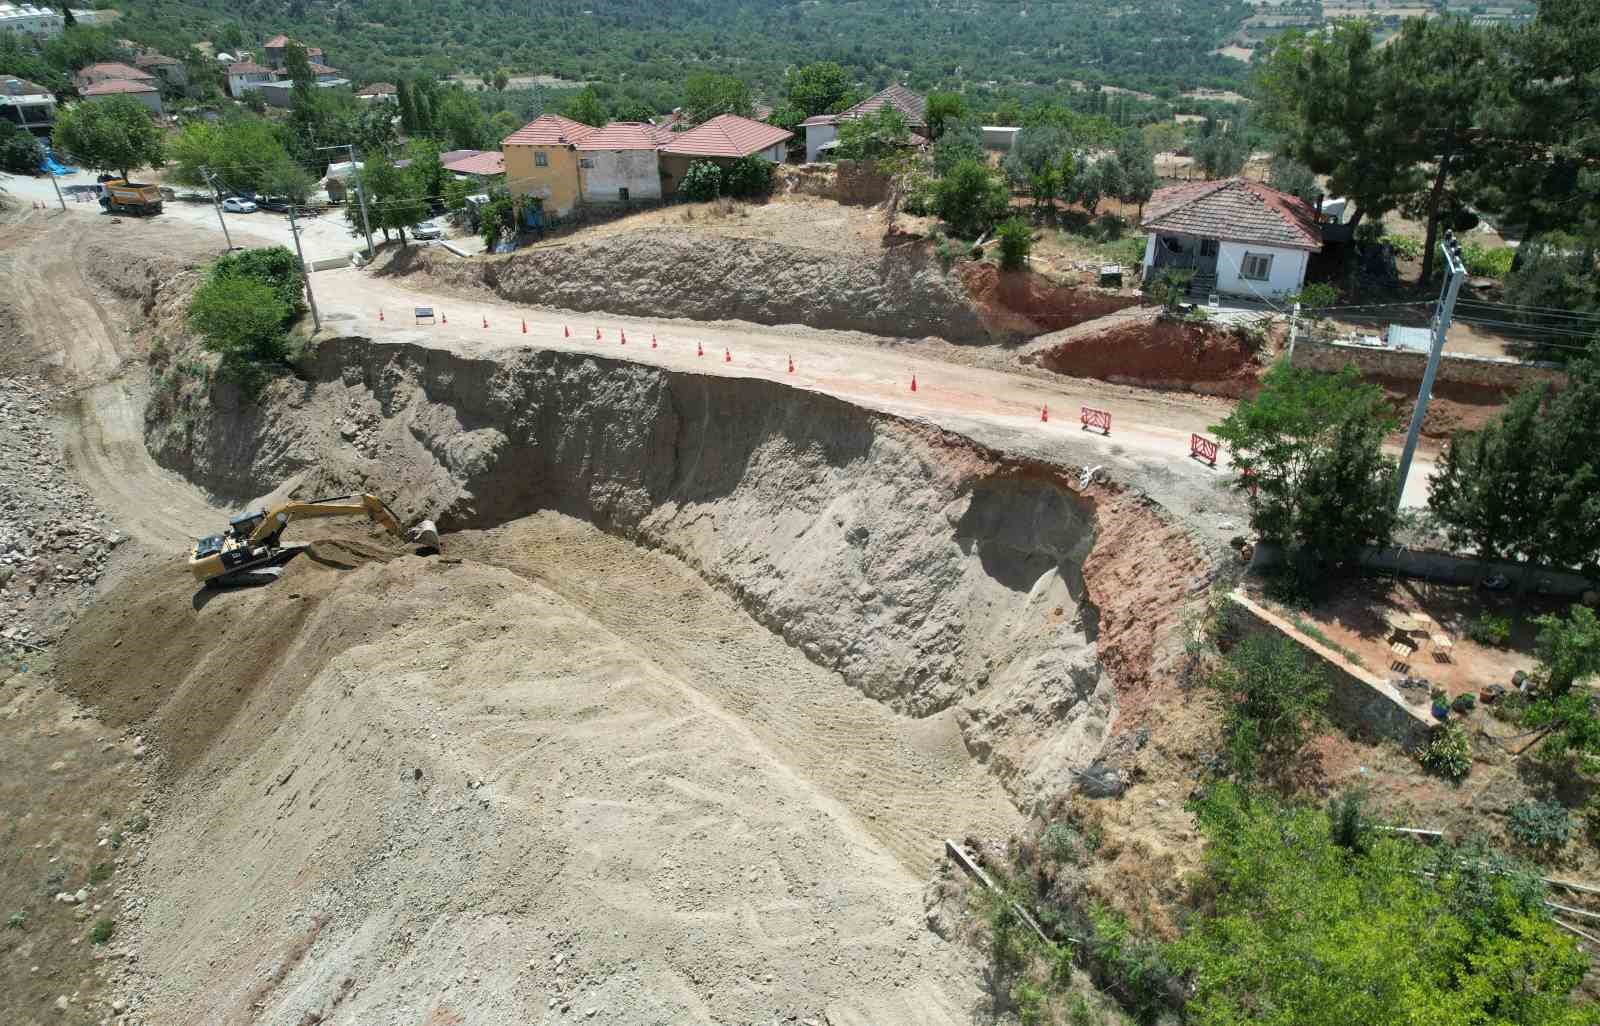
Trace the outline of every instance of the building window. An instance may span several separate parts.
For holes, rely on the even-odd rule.
[[[543,152],[535,152],[535,164],[539,167],[548,167],[548,155]]]
[[[582,158],[579,161],[579,167],[586,169],[592,169],[594,166],[592,159]]]
[[[1201,241],[1199,253],[1203,257],[1214,257],[1218,255],[1219,249],[1219,244],[1217,240],[1207,239]]]
[[[625,203],[629,201],[629,188],[623,187],[618,189],[619,200]]]
[[[1253,254],[1247,253],[1244,257],[1241,268],[1241,277],[1248,280],[1261,281],[1269,280],[1272,261],[1272,256],[1267,254]]]

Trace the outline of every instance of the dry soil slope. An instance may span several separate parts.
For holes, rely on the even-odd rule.
[[[747,1022],[826,1015],[831,1023],[965,1023],[980,1002],[970,970],[921,924],[920,883],[842,807],[768,747],[759,732],[553,592],[502,569],[405,557],[342,571],[353,550],[323,546],[272,587],[195,602],[158,562],[132,575],[75,629],[64,652],[64,674],[111,717],[146,717],[158,724],[177,794],[158,823],[146,870],[138,1021],[145,1023],[489,1023],[570,1021],[595,1010],[595,1021],[618,1023]]]

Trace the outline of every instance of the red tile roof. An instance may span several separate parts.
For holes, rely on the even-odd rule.
[[[51,95],[51,91],[46,87],[30,81],[9,75],[0,75],[0,96],[28,96]]]
[[[822,114],[809,117],[800,122],[800,127],[805,127],[836,124],[838,120],[838,115]]]
[[[75,76],[76,81],[83,83],[112,79],[129,80],[154,80],[152,75],[128,64],[117,62],[103,62],[89,65],[81,69]]]
[[[362,87],[355,92],[357,96],[373,96],[397,94],[397,85],[387,82],[374,82]]]
[[[135,64],[141,67],[170,66],[182,64],[179,60],[163,54],[155,53],[142,54],[135,58]]]
[[[1158,190],[1146,205],[1146,215],[1141,227],[1154,232],[1169,232],[1210,239],[1318,251],[1323,245],[1313,209],[1305,201],[1257,182],[1236,178],[1181,184]]]
[[[157,87],[149,82],[141,80],[109,79],[83,86],[79,91],[82,96],[93,96],[119,94],[154,93],[159,91]]]
[[[280,34],[263,43],[264,48],[273,49],[284,48],[288,44],[289,39],[285,34]]]
[[[310,71],[315,75],[338,75],[342,73],[339,69],[315,62],[309,62]]]
[[[545,114],[503,139],[502,146],[526,145],[531,146],[550,146],[575,145],[595,132],[594,128],[558,115]]]
[[[277,71],[273,68],[257,64],[251,60],[229,64],[228,75],[261,74],[275,75]]]
[[[892,107],[901,113],[912,128],[926,126],[926,97],[902,85],[897,84],[889,87],[846,110],[839,117],[843,119],[854,119],[875,113],[885,107]]]
[[[502,151],[484,151],[473,155],[442,163],[443,168],[448,171],[460,174],[484,176],[500,174],[504,172],[504,156]]]
[[[596,130],[578,143],[577,148],[581,151],[612,150],[655,150],[661,145],[655,134],[656,126],[638,122],[614,122]]]
[[[686,132],[674,134],[662,148],[663,152],[683,155],[713,157],[746,157],[791,139],[794,134],[781,128],[731,114],[722,114]]]

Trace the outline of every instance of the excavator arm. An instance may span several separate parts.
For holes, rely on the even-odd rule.
[[[285,503],[268,511],[258,510],[245,513],[233,519],[225,533],[199,539],[192,552],[189,564],[192,575],[207,586],[276,576],[287,552],[281,542],[282,533],[288,525],[299,520],[364,515],[397,537],[405,537],[399,520],[379,497],[369,494],[335,496]]]

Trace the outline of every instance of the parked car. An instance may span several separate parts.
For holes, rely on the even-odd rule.
[[[414,238],[419,240],[442,239],[444,235],[444,231],[440,226],[430,221],[424,221],[412,226],[411,232]]]
[[[277,198],[270,198],[260,202],[259,206],[265,210],[278,213],[287,213],[289,206],[287,199]]]
[[[239,197],[230,197],[223,200],[222,206],[224,211],[234,213],[249,213],[254,212],[258,209],[257,204],[252,201]]]

